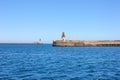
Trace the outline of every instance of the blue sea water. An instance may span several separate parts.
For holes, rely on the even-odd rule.
[[[46,44],[42,45],[0,45],[0,80],[120,80],[120,47],[52,47],[52,45],[50,44]]]

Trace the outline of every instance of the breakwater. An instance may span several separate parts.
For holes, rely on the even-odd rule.
[[[71,47],[78,46],[120,46],[120,40],[54,40],[53,42],[53,46],[64,46],[62,47],[71,46]]]

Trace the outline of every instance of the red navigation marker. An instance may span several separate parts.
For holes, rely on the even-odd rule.
[[[65,34],[66,33],[62,32],[62,38],[65,38]]]

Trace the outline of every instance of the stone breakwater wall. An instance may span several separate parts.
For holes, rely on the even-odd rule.
[[[54,41],[53,42],[53,46],[61,46],[65,47],[70,46],[72,47],[77,46],[120,46],[120,40],[64,40],[66,41],[60,40],[56,40]]]

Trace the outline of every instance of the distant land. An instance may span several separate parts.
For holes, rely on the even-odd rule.
[[[1,44],[34,44],[32,43],[0,43]]]
[[[29,43],[25,42],[27,43],[15,43],[11,42],[13,43],[0,43],[1,44],[44,44],[39,42],[33,42]]]

